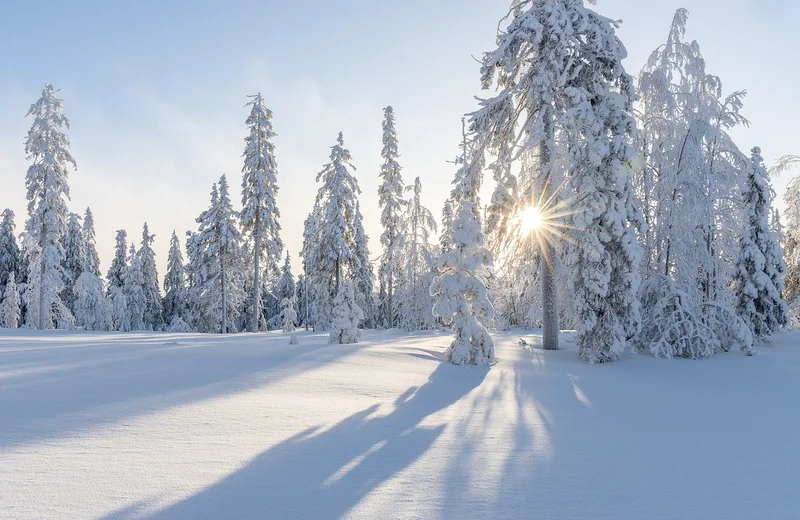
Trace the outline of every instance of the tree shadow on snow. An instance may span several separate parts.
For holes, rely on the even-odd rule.
[[[268,335],[203,336],[154,335],[144,334],[98,335],[96,339],[89,335],[55,350],[6,347],[0,352],[0,404],[0,449],[57,438],[143,414],[246,390],[276,381],[331,362],[354,352],[359,346],[327,345],[327,335],[307,333],[301,345],[288,346],[288,337]]]
[[[313,428],[284,441],[260,454],[243,468],[197,494],[152,515],[151,519],[243,518],[287,518],[329,519],[340,518],[372,490],[419,458],[443,432],[444,426],[426,427],[419,424],[427,417],[453,404],[481,384],[489,369],[473,367],[465,368],[441,363],[423,386],[410,388],[396,399],[393,410],[387,415],[380,414],[378,405],[371,406],[346,418],[329,429],[319,432]]]

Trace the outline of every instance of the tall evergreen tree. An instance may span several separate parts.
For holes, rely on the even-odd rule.
[[[323,181],[315,201],[315,209],[306,221],[303,254],[304,262],[307,268],[306,274],[313,289],[314,305],[313,311],[315,328],[327,329],[331,323],[332,300],[339,292],[339,285],[345,274],[353,272],[358,264],[355,222],[356,197],[360,192],[357,181],[350,172],[352,168],[350,152],[344,148],[342,132],[340,132],[330,155],[330,161],[317,176],[317,182]]]
[[[751,161],[744,196],[746,223],[743,235],[740,240],[740,252],[736,266],[735,283],[738,302],[737,307],[739,314],[750,327],[756,338],[763,338],[775,332],[787,323],[788,307],[781,294],[784,289],[784,278],[786,271],[782,250],[775,234],[770,228],[769,219],[773,196],[773,192],[768,182],[766,169],[764,166],[760,148],[756,147],[752,150]]]
[[[20,250],[15,234],[15,215],[13,211],[9,209],[5,209],[2,213],[2,219],[0,222],[0,291],[2,291],[8,282],[9,276],[13,274],[18,283],[20,280],[21,257]]]
[[[62,265],[64,273],[64,288],[61,293],[61,298],[74,315],[74,302],[76,297],[74,291],[75,284],[80,276],[83,272],[87,263],[86,258],[86,250],[83,238],[83,230],[80,216],[75,213],[70,213],[66,232],[62,239],[62,247],[64,251],[64,260]]]
[[[462,200],[451,231],[452,241],[449,249],[440,256],[438,267],[439,276],[434,279],[429,292],[434,297],[433,314],[442,318],[452,326],[456,336],[446,352],[447,359],[454,364],[488,365],[495,360],[494,341],[480,320],[491,320],[495,314],[485,284],[479,275],[480,269],[493,263],[492,254],[485,248],[481,224],[469,200]]]
[[[242,264],[243,258],[240,232],[238,228],[237,215],[232,206],[226,176],[222,175],[218,183],[212,188],[212,204],[197,220],[199,227],[198,235],[200,260],[199,298],[204,308],[205,321],[204,328],[208,331],[219,331],[225,333],[235,331],[234,322],[241,304],[244,299]]]
[[[127,232],[123,229],[119,229],[116,233],[114,256],[106,277],[107,278],[109,294],[111,295],[111,287],[121,288],[124,284],[123,275],[127,262],[128,247],[127,242]]]
[[[155,258],[155,252],[152,247],[155,235],[149,234],[149,228],[146,221],[143,226],[141,247],[138,252],[139,260],[140,258],[143,278],[143,288],[145,300],[144,325],[147,330],[159,330],[163,324],[163,309],[159,285],[158,276]]]
[[[94,225],[94,220],[93,215],[89,207],[87,207],[83,219],[83,241],[85,249],[85,255],[86,265],[84,270],[90,272],[95,276],[100,277],[99,258],[96,247],[96,235]]]
[[[285,256],[285,260],[279,277],[275,286],[275,296],[281,303],[285,299],[295,300],[296,296],[296,284],[291,269],[291,263],[288,251]]]
[[[171,325],[176,316],[185,320],[188,306],[187,296],[186,275],[183,256],[181,250],[179,241],[176,233],[173,229],[167,261],[167,270],[164,279],[164,288],[165,294],[163,304],[163,314],[165,323]]]
[[[394,112],[392,106],[388,106],[384,109],[383,132],[383,146],[381,154],[383,161],[380,172],[381,184],[378,190],[381,213],[381,223],[383,230],[380,239],[383,250],[379,272],[380,285],[386,293],[385,309],[386,316],[381,317],[387,327],[392,328],[395,324],[396,309],[394,303],[395,287],[401,267],[398,258],[402,247],[404,235],[402,227],[402,213],[405,202],[403,198],[403,182],[401,172],[401,167],[397,161],[399,155]]]
[[[64,256],[61,240],[65,233],[68,215],[67,202],[69,197],[68,166],[76,167],[75,161],[69,151],[69,140],[62,128],[69,128],[69,120],[63,113],[63,101],[57,95],[58,90],[48,83],[45,87],[39,100],[30,107],[26,115],[35,117],[25,141],[25,150],[28,158],[32,163],[26,174],[26,182],[29,218],[26,223],[25,249],[30,270],[25,295],[28,324],[41,329],[63,326],[71,321],[71,316],[60,300],[59,295],[63,287],[64,274],[62,267]]]
[[[134,244],[130,244],[129,253],[126,265],[122,274],[123,283],[122,290],[127,305],[126,310],[126,314],[130,322],[130,330],[139,331],[146,330],[146,325],[144,319],[147,306],[147,302],[144,287],[144,277],[142,267],[142,261],[137,252]]]
[[[272,112],[266,108],[260,92],[246,105],[252,107],[251,112],[246,122],[251,133],[245,139],[245,144],[242,189],[242,203],[243,207],[240,218],[243,233],[250,235],[252,239],[253,269],[253,284],[251,300],[252,304],[250,326],[251,332],[257,332],[261,310],[261,300],[258,296],[261,289],[262,261],[263,255],[263,270],[270,275],[276,275],[283,245],[280,236],[280,213],[276,203],[276,196],[278,191],[277,178],[277,165],[272,140],[275,136],[271,120]]]
[[[630,113],[634,94],[632,82],[621,64],[627,52],[615,34],[613,22],[586,8],[582,0],[521,0],[515,4],[507,29],[497,36],[498,48],[484,55],[481,72],[483,88],[499,87],[498,95],[481,101],[481,108],[471,116],[471,159],[465,164],[474,167],[488,150],[498,157],[491,166],[499,187],[493,196],[494,224],[502,230],[534,200],[553,201],[557,160],[570,181],[575,239],[580,245],[572,259],[581,356],[592,362],[616,359],[638,327],[638,265],[641,253],[629,223],[638,219],[632,199],[630,182],[622,174],[633,155],[630,143],[635,126]],[[557,256],[551,239],[542,242],[543,331],[545,348],[558,348],[558,321],[555,268]],[[518,177],[512,174],[512,163],[522,155],[536,150],[538,172],[525,171]],[[463,194],[475,189],[481,176],[465,173]],[[556,154],[557,134],[567,150]]]
[[[358,200],[356,202],[354,221],[355,260],[351,277],[354,285],[357,304],[365,314],[364,323],[365,327],[374,327],[373,318],[375,314],[374,295],[374,273],[372,264],[369,257],[368,239],[363,226],[363,220]]]

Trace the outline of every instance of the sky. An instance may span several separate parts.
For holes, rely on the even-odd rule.
[[[394,106],[405,183],[421,177],[424,204],[439,216],[455,170],[450,162],[457,155],[462,115],[476,109],[475,97],[492,95],[480,90],[478,56],[494,47],[498,21],[508,12],[509,0],[303,1],[140,1],[136,2],[0,0],[0,208],[10,207],[16,212],[18,233],[26,219],[24,139],[32,120],[24,116],[48,81],[59,87],[70,122],[71,150],[79,168],[70,174],[71,210],[80,213],[89,205],[95,216],[101,270],[105,273],[112,257],[116,229],[125,229],[138,246],[144,221],[155,235],[159,272],[163,278],[170,234],[196,228],[195,218],[208,205],[211,186],[225,172],[234,190],[234,201],[239,203],[247,95],[261,92],[274,115],[282,237],[298,273],[303,221],[311,209],[318,186],[315,181],[340,130],[353,157],[372,256],[378,256],[380,228],[377,197],[383,106]],[[743,112],[752,125],[732,132],[741,150],[759,145],[768,163],[787,153],[800,154],[800,109],[797,102],[800,54],[795,39],[800,5],[792,0],[686,0],[682,1],[598,0],[594,10],[623,22],[618,33],[629,51],[625,69],[635,76],[652,50],[665,41],[674,10],[683,6],[691,12],[687,37],[699,41],[709,72],[721,77],[725,91],[748,90]],[[772,181],[780,199],[794,171]]]

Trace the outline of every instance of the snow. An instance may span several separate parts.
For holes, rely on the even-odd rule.
[[[800,455],[794,436],[800,424],[795,401],[800,389],[800,333],[781,333],[755,357],[730,352],[705,361],[661,360],[645,355],[597,366],[580,361],[572,334],[561,335],[562,351],[539,350],[540,336],[516,331],[496,336],[498,362],[492,368],[455,366],[442,361],[450,334],[367,331],[357,345],[329,345],[325,333],[299,332],[300,345],[289,346],[286,333],[223,335],[2,330],[0,334],[0,514],[4,520],[83,518],[215,519],[534,518],[635,520],[722,518],[729,520],[760,518],[793,519],[800,517],[796,478]],[[518,337],[524,336],[534,347],[519,348]]]

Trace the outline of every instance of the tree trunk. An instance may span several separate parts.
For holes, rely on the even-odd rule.
[[[254,276],[253,299],[252,303],[253,307],[252,313],[251,332],[256,333],[259,331],[260,316],[261,312],[260,287],[260,260],[261,238],[260,231],[255,232],[254,257]],[[259,218],[257,215],[256,222],[256,230],[260,225]]]
[[[554,273],[556,258],[555,247],[548,241],[554,237],[540,240],[542,247],[542,252],[540,264],[542,275],[543,334],[543,349],[548,350],[557,350],[559,329],[558,306]],[[540,200],[546,201],[550,204],[554,203],[550,193],[551,189],[551,177],[554,147],[554,130],[550,110],[545,108],[544,125],[545,139],[541,142],[542,164],[541,188],[543,192]]]
[[[222,309],[222,318],[221,333],[226,334],[228,330],[227,323],[227,304],[226,281],[226,276],[224,260],[224,252],[220,252],[221,283]]]

